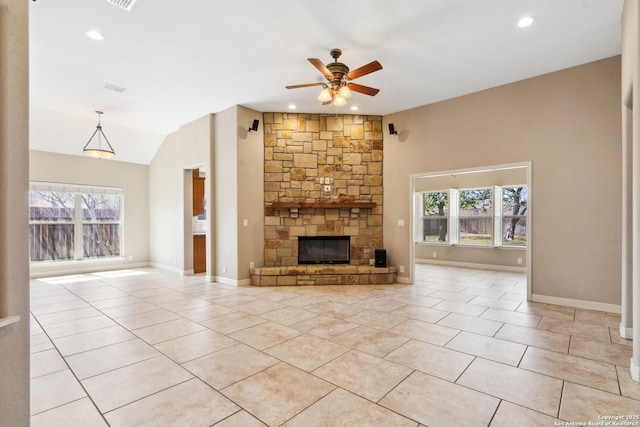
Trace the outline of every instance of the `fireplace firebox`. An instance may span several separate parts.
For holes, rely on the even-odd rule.
[[[350,236],[298,236],[298,264],[349,264],[350,260]]]

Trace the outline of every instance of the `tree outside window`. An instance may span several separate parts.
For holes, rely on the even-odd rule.
[[[437,192],[427,192],[423,193],[423,241],[430,242],[448,242],[448,215],[449,211],[448,200],[448,192],[443,191]]]
[[[30,191],[30,262],[76,260],[91,258],[103,258],[121,256],[121,217],[122,195],[82,192]]]
[[[527,225],[526,218],[528,197],[527,186],[517,186],[515,187],[502,187],[503,231],[503,240],[502,244],[506,246],[526,246]]]
[[[459,244],[492,245],[493,217],[493,190],[489,188],[481,189],[460,190],[459,205]]]

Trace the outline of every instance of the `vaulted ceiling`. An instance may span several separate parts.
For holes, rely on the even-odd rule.
[[[81,155],[81,150],[97,124],[96,110],[104,111],[102,126],[117,154],[114,160],[148,164],[166,135],[192,120],[239,104],[262,112],[289,111],[289,104],[296,104],[296,112],[353,114],[349,107],[358,106],[357,114],[384,115],[447,99],[620,54],[620,23],[623,0],[302,0],[236,0],[230,1],[194,0],[138,0],[129,12],[104,0],[39,0],[30,2],[30,149]],[[357,79],[357,83],[381,89],[375,97],[355,93],[346,107],[321,106],[317,98],[319,87],[285,90],[286,85],[320,82],[325,79],[306,59],[316,57],[329,64],[331,48],[343,49],[341,61],[353,69],[377,59],[384,69]],[[526,14],[536,17],[532,26],[519,29],[517,21]],[[104,34],[104,41],[91,40],[84,34],[89,28]]]

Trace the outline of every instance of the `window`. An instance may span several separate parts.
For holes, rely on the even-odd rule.
[[[483,189],[459,190],[459,235],[458,242],[461,244],[486,245],[492,245],[493,223],[493,190],[490,188]]]
[[[426,192],[422,193],[422,240],[426,242],[448,242],[448,227],[449,195],[447,191],[439,191],[437,192]]]
[[[73,260],[118,257],[122,252],[121,241],[122,219],[122,189],[76,186],[68,186],[57,184],[32,183],[30,194],[30,223],[29,242],[31,262]]]
[[[453,189],[434,191],[417,192],[415,200],[416,206],[416,241],[424,243],[437,243],[453,245],[457,244],[483,246],[526,247],[527,223],[527,206],[528,194],[526,185],[469,189]]]
[[[500,230],[499,243],[504,246],[511,246],[522,247],[526,246],[527,224],[526,214],[527,210],[528,193],[526,186],[514,186],[510,187],[501,187],[502,206],[501,225]]]

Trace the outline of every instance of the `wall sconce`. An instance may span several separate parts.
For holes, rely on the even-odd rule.
[[[248,130],[248,132],[255,131],[259,130],[258,129],[259,124],[259,120],[258,119],[254,119],[252,125]]]
[[[393,123],[389,123],[388,126],[390,135],[397,135],[398,133],[395,129],[395,127]]]

